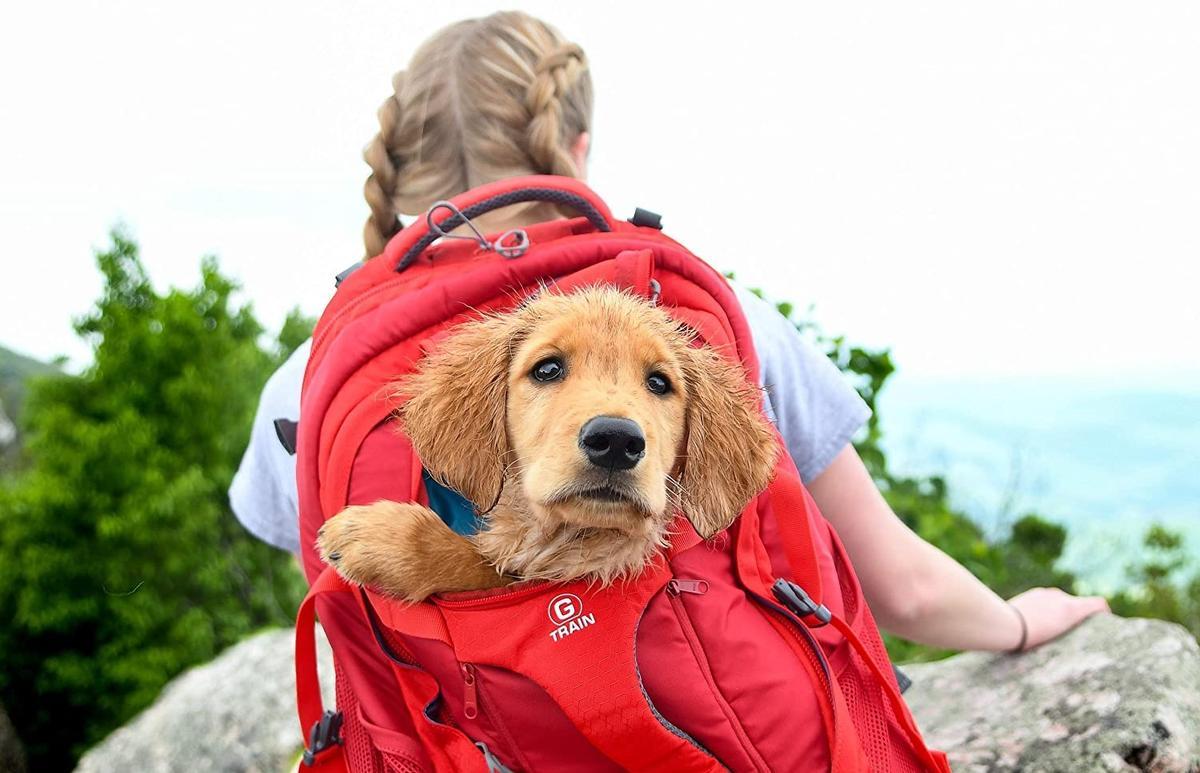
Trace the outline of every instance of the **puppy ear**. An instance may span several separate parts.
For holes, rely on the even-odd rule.
[[[520,327],[518,316],[510,313],[490,316],[462,324],[425,357],[417,371],[398,385],[398,392],[409,397],[400,412],[405,432],[425,467],[434,478],[464,495],[480,509],[488,508],[498,499],[503,481],[507,449],[506,410],[509,361]]]
[[[779,450],[774,433],[760,410],[761,394],[747,382],[742,368],[706,347],[688,347],[681,360],[687,385],[687,427],[682,474],[683,510],[701,537],[707,539],[730,525],[750,499],[766,488],[772,478]]]

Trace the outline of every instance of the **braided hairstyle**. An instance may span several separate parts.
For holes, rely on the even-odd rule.
[[[364,149],[364,158],[372,171],[363,188],[370,213],[364,228],[364,246],[368,257],[381,253],[389,238],[399,230],[399,214],[418,215],[434,203],[484,183],[533,173],[581,177],[571,152],[572,145],[591,125],[592,85],[584,52],[549,25],[522,12],[502,12],[483,18],[459,22],[441,30],[419,48],[406,69],[392,77],[393,92],[378,110],[380,131]],[[536,202],[514,207],[509,213],[533,221],[559,215],[554,207]]]

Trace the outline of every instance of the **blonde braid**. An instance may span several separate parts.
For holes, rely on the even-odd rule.
[[[442,29],[419,47],[405,70],[393,77],[393,93],[378,110],[379,130],[362,154],[371,171],[363,192],[371,212],[362,232],[367,257],[379,255],[398,230],[397,214],[419,215],[440,199],[447,199],[483,183],[530,174],[554,174],[577,177],[581,173],[572,157],[572,145],[591,126],[592,85],[583,51],[545,23],[522,12],[500,12],[484,18],[461,21]],[[481,227],[507,226],[511,221],[535,222],[563,215],[554,206],[528,202],[480,218]]]
[[[364,195],[371,212],[364,226],[363,237],[367,258],[381,253],[388,241],[399,229],[398,212],[394,201],[400,169],[401,157],[391,152],[401,119],[400,96],[404,81],[404,71],[399,71],[392,77],[393,94],[387,98],[377,111],[380,130],[363,151],[363,158],[372,170],[364,185]]]
[[[573,43],[564,43],[540,58],[535,67],[535,75],[526,92],[526,106],[531,116],[526,133],[527,150],[539,173],[578,177],[580,172],[566,146],[573,138],[564,136],[566,128],[563,121],[563,98],[571,92],[579,79],[588,69],[583,49]]]

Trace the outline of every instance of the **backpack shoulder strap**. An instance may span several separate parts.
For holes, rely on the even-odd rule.
[[[299,609],[295,632],[295,659],[297,704],[304,749],[302,767],[319,768],[330,773],[344,773],[348,771],[340,735],[341,713],[324,710],[317,664],[315,629],[315,601],[319,596],[330,593],[351,593],[355,590],[330,568],[326,568],[311,586]]]
[[[944,754],[927,748],[900,694],[893,676],[884,670],[884,666],[863,642],[853,626],[822,607],[823,589],[817,566],[813,529],[816,506],[794,470],[784,466],[772,484],[771,491],[779,534],[796,584],[812,598],[824,614],[809,614],[800,619],[804,624],[813,627],[829,623],[840,633],[866,665],[891,707],[894,715],[914,751],[928,770],[949,773]],[[839,710],[839,721],[844,726],[850,724],[843,705],[835,699],[835,710]]]

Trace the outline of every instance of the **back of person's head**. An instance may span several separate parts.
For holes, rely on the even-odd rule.
[[[418,48],[407,69],[393,76],[394,93],[378,110],[380,130],[363,154],[372,171],[363,191],[372,212],[363,231],[367,256],[377,255],[398,228],[398,214],[417,215],[435,203],[479,185],[516,175],[547,174],[583,177],[577,158],[591,122],[592,85],[584,52],[551,26],[522,12],[500,12],[484,18],[461,21],[440,31]],[[544,205],[532,204],[520,215],[528,221],[556,215],[552,210],[538,211]]]

